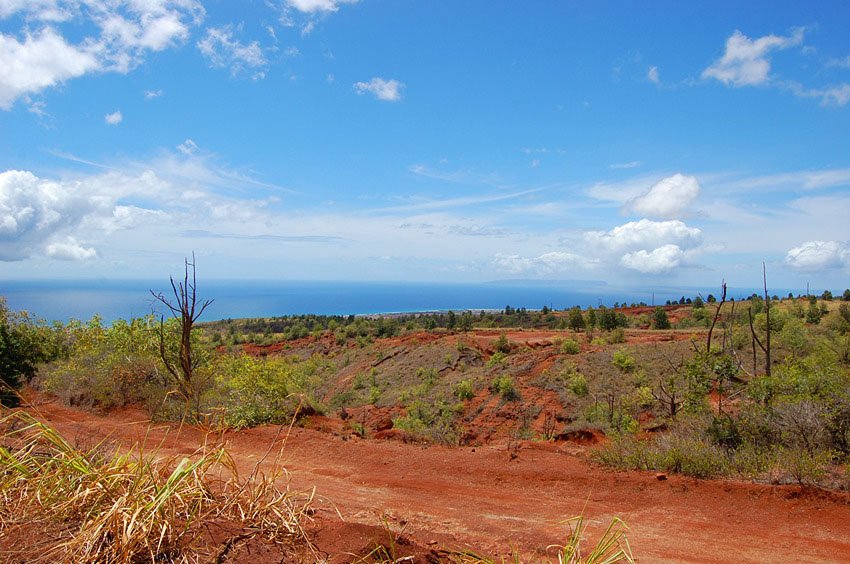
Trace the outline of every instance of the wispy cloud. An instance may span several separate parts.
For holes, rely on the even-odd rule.
[[[453,198],[428,200],[423,200],[413,203],[395,206],[390,206],[368,210],[371,213],[407,212],[433,210],[471,206],[516,199],[525,196],[540,192],[549,188],[546,187],[542,188],[537,188],[515,192]]]
[[[650,66],[647,72],[647,79],[651,82],[657,85],[660,84],[660,80],[659,71],[657,66]]]
[[[251,69],[257,69],[267,66],[267,61],[264,52],[258,41],[252,41],[246,44],[234,38],[233,29],[230,25],[208,28],[204,37],[197,43],[197,47],[213,67],[229,68],[233,76]],[[255,72],[251,77],[262,78],[264,74]]]
[[[609,169],[629,169],[636,168],[642,165],[640,161],[630,161],[623,163],[617,163],[609,165]]]
[[[358,82],[354,84],[355,91],[359,94],[371,93],[378,100],[393,102],[397,102],[401,100],[402,96],[402,92],[406,85],[394,79],[385,79],[380,77],[376,77],[366,82]]]
[[[727,39],[724,54],[711,65],[702,72],[702,79],[715,79],[729,85],[736,87],[760,85],[769,81],[771,64],[769,56],[772,51],[781,50],[802,44],[805,30],[797,27],[789,36],[767,35],[754,40],[737,30]]]
[[[246,240],[278,242],[295,243],[341,243],[346,241],[345,238],[333,236],[309,235],[290,235],[268,234],[249,234],[219,233],[200,229],[181,231],[181,236],[193,238],[206,238],[223,239]]]

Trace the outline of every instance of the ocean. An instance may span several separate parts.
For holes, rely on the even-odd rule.
[[[678,299],[682,294],[693,296],[696,291],[661,289],[654,292],[619,289],[600,282],[564,282],[506,281],[483,283],[344,282],[320,281],[217,281],[198,281],[198,296],[215,300],[200,320],[207,321],[230,318],[268,317],[298,314],[349,315],[429,311],[502,309],[507,305],[537,310],[545,306],[561,310],[576,305],[584,307],[629,302],[663,303],[669,299]],[[11,309],[27,311],[39,318],[49,321],[87,320],[97,313],[107,322],[150,314],[161,315],[163,308],[151,297],[150,290],[171,293],[167,281],[137,280],[53,280],[49,281],[0,281],[0,295],[5,297]]]

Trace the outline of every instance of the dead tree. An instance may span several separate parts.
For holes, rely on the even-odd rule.
[[[161,317],[159,334],[160,340],[160,356],[168,372],[172,377],[177,388],[177,393],[184,398],[188,407],[197,394],[194,376],[198,361],[192,350],[191,334],[194,325],[208,306],[212,304],[214,300],[202,300],[199,305],[197,296],[196,269],[195,257],[193,252],[191,262],[184,258],[184,280],[176,282],[173,277],[169,277],[173,295],[173,301],[160,293],[149,290],[154,298],[168,308],[175,319],[179,320],[180,336],[178,355],[178,366],[176,367],[166,350],[166,339],[164,321],[164,316]],[[191,279],[189,274],[191,268]]]
[[[711,345],[712,335],[716,324],[721,314],[722,309],[724,304],[726,300],[727,290],[727,286],[725,281],[723,279],[721,289],[721,300],[717,308],[710,328],[708,333],[707,340],[706,352],[708,355],[711,351]]]
[[[752,308],[748,309],[749,324],[751,332],[753,344],[754,375],[756,371],[756,353],[755,346],[757,343],[765,355],[765,375],[771,376],[771,332],[770,309],[770,298],[767,290],[766,279],[766,269],[764,261],[763,263],[763,277],[765,304],[766,321],[765,338],[764,343],[759,339],[755,331],[752,314]]]

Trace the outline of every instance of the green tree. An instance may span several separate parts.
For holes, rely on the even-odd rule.
[[[446,326],[448,329],[452,330],[455,328],[457,320],[456,318],[456,314],[452,311],[450,310],[447,315],[447,319]]]
[[[597,325],[597,317],[596,312],[593,307],[588,307],[586,314],[586,323],[587,327],[591,329]]]
[[[656,307],[653,313],[652,318],[652,324],[655,329],[670,329],[671,325],[667,314],[665,310],[661,307]]]
[[[569,326],[573,331],[578,331],[584,328],[586,324],[585,320],[580,307],[577,306],[570,309],[569,314]]]
[[[806,322],[810,324],[819,324],[822,314],[820,309],[817,305],[817,301],[811,302],[811,300],[808,309],[806,313]]]
[[[42,330],[33,323],[25,312],[13,312],[9,310],[4,299],[0,296],[0,405],[15,406],[18,402],[17,390],[28,380],[35,375],[37,364],[48,359],[50,355],[50,339]]]

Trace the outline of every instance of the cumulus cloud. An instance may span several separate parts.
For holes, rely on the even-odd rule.
[[[120,110],[115,110],[117,111],[111,113],[104,116],[105,122],[109,125],[116,125],[120,124],[123,120],[123,116]]]
[[[267,62],[263,50],[257,41],[253,41],[247,45],[234,38],[232,26],[225,26],[208,28],[205,37],[197,42],[197,47],[213,67],[229,68],[234,75],[248,68],[259,68],[265,66]],[[255,77],[261,78],[265,75],[254,74]]]
[[[620,264],[625,267],[640,272],[648,274],[658,274],[670,271],[680,266],[685,256],[684,252],[678,245],[672,244],[667,244],[649,251],[645,250],[640,250],[623,255],[620,260]]]
[[[700,185],[695,177],[676,174],[661,180],[652,186],[649,190],[626,203],[623,211],[636,215],[653,218],[672,219],[682,217],[683,213],[699,194],[700,190]]]
[[[647,79],[651,82],[655,84],[660,84],[660,80],[659,71],[657,66],[651,66],[648,70],[647,75]]]
[[[816,240],[807,242],[788,251],[785,260],[788,265],[796,269],[804,271],[815,271],[840,268],[850,266],[850,246],[846,242],[836,241],[820,241]]]
[[[143,61],[147,53],[160,51],[183,42],[188,38],[191,26],[199,24],[204,16],[203,6],[196,0],[164,0],[124,2],[105,0],[42,0],[38,1],[6,0],[0,3],[0,19],[20,14],[25,21],[19,35],[0,33],[0,68],[7,72],[0,73],[0,108],[8,111],[16,100],[28,94],[33,94],[71,79],[95,72],[112,72],[127,73]],[[61,25],[81,21],[91,24],[96,32],[72,43],[62,34]]]
[[[517,255],[497,254],[493,260],[493,264],[497,269],[514,274],[528,273],[541,274],[551,274],[564,271],[571,268],[588,266],[594,262],[572,253],[555,251],[543,254],[536,257],[524,257]]]
[[[662,221],[654,221],[647,219],[641,219],[618,226],[607,232],[599,231],[591,231],[584,234],[585,241],[600,250],[615,253],[640,250],[654,249],[667,244],[676,244],[682,248],[691,248],[699,246],[702,241],[702,233],[700,229],[689,227],[680,220]]]
[[[671,271],[706,250],[703,244],[701,229],[690,227],[678,220],[656,221],[642,219],[618,226],[606,232],[600,231],[593,231],[584,233],[584,241],[590,248],[590,252],[628,269],[647,274],[657,274]]]
[[[394,79],[387,79],[376,77],[367,82],[358,82],[353,85],[358,94],[370,93],[380,100],[393,102],[401,100],[404,84]]]
[[[83,261],[97,258],[97,254],[96,250],[90,247],[84,247],[77,242],[73,237],[69,237],[63,242],[59,242],[48,244],[45,248],[45,254],[52,258],[69,261]]]
[[[753,40],[737,30],[727,39],[723,56],[702,72],[702,79],[712,78],[735,87],[759,85],[767,82],[770,78],[770,64],[769,55],[772,51],[785,49],[802,44],[804,31],[801,27],[788,36],[769,35]]]
[[[95,213],[106,203],[101,200],[84,195],[74,187],[40,179],[28,171],[11,170],[0,173],[0,261],[21,260],[30,256],[63,232],[79,225],[85,216]]]
[[[0,109],[9,110],[15,101],[26,94],[39,92],[44,89],[83,75],[99,68],[100,64],[91,45],[74,46],[68,43],[61,35],[51,28],[46,28],[34,35],[27,33],[22,42],[10,35],[0,33],[0,67],[3,71],[0,75]]]

